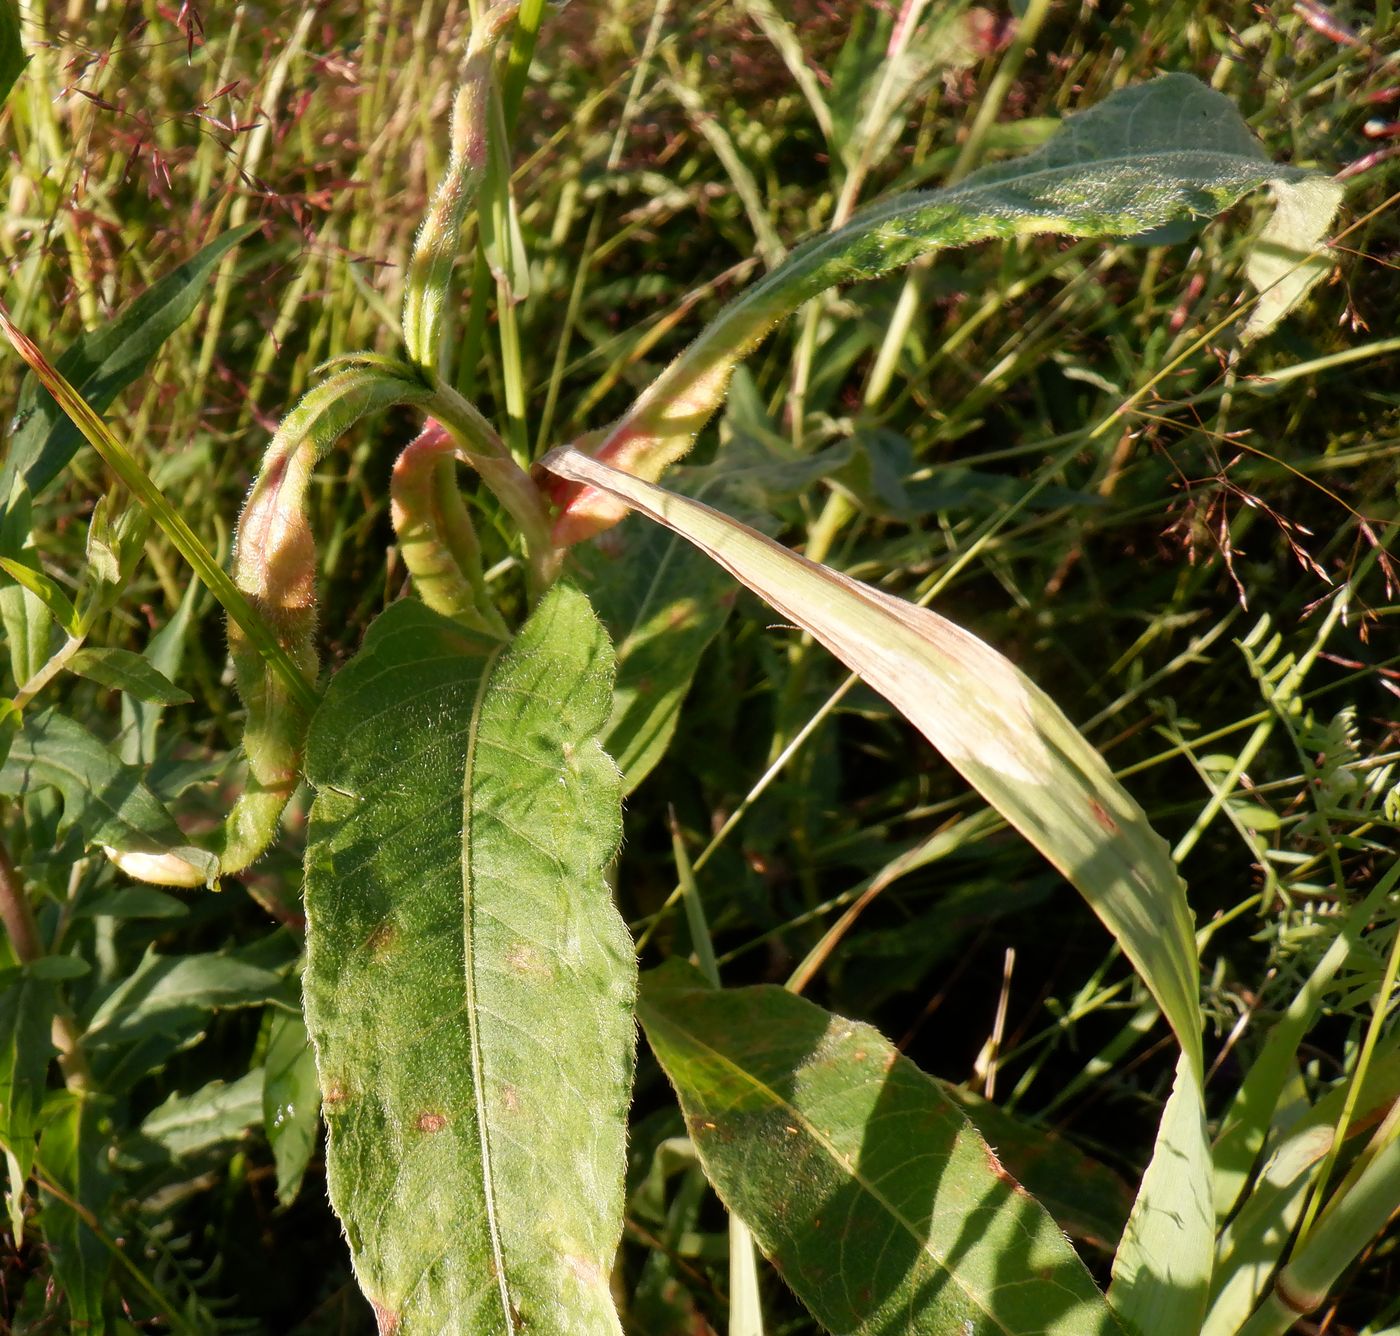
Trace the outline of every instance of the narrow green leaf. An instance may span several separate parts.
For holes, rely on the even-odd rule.
[[[16,689],[28,682],[47,662],[53,649],[55,639],[53,619],[41,598],[20,584],[8,584],[0,588],[0,619],[9,656],[11,675]]]
[[[1077,236],[1131,236],[1182,218],[1213,217],[1265,182],[1293,185],[1310,177],[1307,171],[1271,162],[1229,99],[1186,74],[1169,74],[1143,85],[1120,90],[1095,107],[1069,118],[1056,136],[1032,154],[976,171],[954,186],[887,199],[860,213],[845,227],[808,242],[734,301],[672,362],[616,424],[598,435],[590,452],[628,471],[653,481],[684,452],[723,399],[733,367],[756,348],[776,324],[812,297],[836,285],[874,278],[932,251],[988,239],[1050,233]],[[566,508],[554,531],[559,542],[575,542],[618,521],[623,511],[601,494],[573,488],[559,494]]]
[[[107,1141],[98,1128],[105,1111],[101,1100],[64,1091],[56,1100],[56,1112],[47,1120],[40,1143],[38,1162],[44,1180],[60,1192],[42,1192],[39,1222],[54,1275],[68,1305],[71,1329],[87,1336],[100,1336],[107,1330],[103,1308],[103,1295],[111,1261],[110,1252],[84,1218],[101,1217],[114,1185],[106,1163]]]
[[[12,579],[39,600],[58,624],[71,636],[78,633],[78,619],[72,603],[55,582],[41,571],[20,561],[0,556],[0,568]]]
[[[58,997],[51,984],[26,970],[10,968],[0,972],[0,1144],[7,1153],[10,1175],[10,1221],[16,1242],[23,1237],[23,1189],[33,1164],[49,1065],[55,1050],[49,1037]]]
[[[276,1162],[278,1199],[284,1207],[295,1200],[315,1146],[321,1106],[314,1054],[302,1014],[278,1012],[273,1013],[265,1059],[262,1092],[263,1125]]]
[[[1199,1076],[1184,1052],[1178,1063],[1175,1083],[1162,1115],[1154,1151],[1114,1261],[1109,1301],[1130,1328],[1149,1336],[1198,1333],[1205,1314],[1213,1263],[1215,1231],[1209,1146]]]
[[[980,1336],[984,1333],[1084,1336],[1123,1332],[1085,1268],[1046,1211],[1011,1178],[981,1136],[933,1082],[872,1028],[840,1018],[777,986],[714,990],[690,967],[674,962],[644,977],[638,1011],[648,1038],[679,1095],[692,1140],[721,1199],[742,1220],[797,1294],[827,1330],[857,1336]]]
[[[263,1004],[281,997],[288,991],[281,973],[231,952],[162,956],[150,949],[135,970],[118,982],[98,1001],[85,1029],[85,1044],[93,1049],[126,1047],[151,1036],[178,1036],[196,1032],[212,1010]]]
[[[307,855],[308,958],[304,979],[307,1025],[315,1042],[328,1138],[330,1196],[346,1229],[357,1276],[384,1329],[406,1336],[447,1331],[582,1336],[620,1331],[608,1285],[621,1226],[625,1118],[632,1067],[634,964],[631,942],[609,896],[605,874],[620,836],[620,779],[598,741],[610,707],[612,652],[584,597],[556,585],[509,647],[501,649],[415,602],[396,603],[372,625],[362,652],[333,679],[308,739],[307,774],[316,789]]]
[[[177,687],[145,658],[138,654],[117,648],[84,648],[71,657],[66,664],[70,671],[106,686],[128,693],[143,701],[166,705],[189,703],[192,697]]]
[[[225,233],[154,284],[113,319],[81,337],[56,360],[56,367],[98,414],[105,412],[120,393],[144,372],[165,342],[196,309],[209,279],[225,254],[260,227],[255,221]],[[15,427],[0,478],[0,508],[8,505],[13,488],[20,481],[35,498],[62,471],[85,438],[33,374],[29,374],[20,389]]]
[[[22,46],[18,12],[14,0],[0,0],[0,106],[3,104],[28,61]]]
[[[716,510],[620,472],[573,450],[562,448],[542,461],[549,470],[614,495],[684,537],[815,638],[898,708],[991,805],[1073,883],[1121,945],[1156,998],[1198,1074],[1202,1070],[1197,955],[1190,909],[1167,846],[1094,748],[1085,740],[1054,702],[1003,656],[947,619],[807,560]]]
[[[76,826],[89,846],[97,845],[157,857],[172,855],[200,872],[208,885],[217,877],[217,859],[187,844],[167,809],[144,784],[140,768],[125,765],[97,738],[79,724],[53,710],[28,714],[0,771],[0,795],[17,796],[45,786],[56,788],[64,798],[62,829]]]

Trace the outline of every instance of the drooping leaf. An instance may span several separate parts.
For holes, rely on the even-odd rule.
[[[1185,891],[1168,851],[1141,809],[1055,703],[1002,655],[947,619],[807,560],[719,512],[565,448],[545,457],[546,468],[618,497],[690,541],[830,650],[898,708],[991,805],[1073,883],[1120,944],[1153,993],[1198,1074],[1201,1062],[1196,943]]]
[[[1272,330],[1331,269],[1333,261],[1326,253],[1315,254],[1341,203],[1344,192],[1343,182],[1323,176],[1308,176],[1296,181],[1282,180],[1272,185],[1276,205],[1271,219],[1250,250],[1245,274],[1261,294],[1240,336],[1243,342],[1251,342]]]
[[[76,634],[78,627],[78,617],[71,602],[54,580],[35,567],[16,559],[0,557],[0,570],[38,599],[57,623],[70,634]]]
[[[330,1197],[346,1229],[357,1277],[386,1330],[405,1336],[446,1331],[581,1336],[620,1331],[608,1284],[621,1225],[624,1130],[632,1063],[634,964],[631,942],[609,896],[604,874],[620,835],[620,778],[598,742],[611,705],[612,652],[584,597],[556,585],[508,648],[500,648],[414,602],[395,603],[371,628],[361,653],[333,679],[308,739],[307,775],[316,788],[306,860],[307,962],[304,980],[307,1026],[315,1043],[327,1130]]]
[[[117,648],[84,648],[69,658],[67,666],[72,672],[117,690],[128,693],[143,701],[166,705],[187,703],[193,698],[176,686],[141,655]]]
[[[739,1216],[800,1298],[829,1331],[858,1336],[962,1336],[996,1332],[1043,1336],[1089,1336],[1122,1332],[1090,1276],[1044,1208],[1019,1187],[972,1125],[934,1082],[874,1030],[833,1015],[789,991],[770,986],[715,990],[691,967],[674,962],[644,977],[638,1009],[648,1040],[677,1090],[692,1139],[721,1198]]]
[[[165,342],[196,309],[209,279],[224,256],[262,224],[249,223],[225,233],[154,284],[108,322],[78,338],[56,362],[57,368],[98,414],[105,412],[120,393],[143,373]],[[34,498],[62,471],[82,443],[83,436],[31,373],[21,387],[10,446],[0,477],[0,509],[8,505],[15,483],[21,483]]]
[[[590,442],[591,453],[638,476],[654,480],[685,451],[724,398],[731,372],[785,316],[831,286],[877,277],[934,250],[983,240],[1046,233],[1080,236],[1131,236],[1182,218],[1213,217],[1265,182],[1294,186],[1312,174],[1270,161],[1230,100],[1187,74],[1169,74],[1143,85],[1120,90],[1095,107],[1071,117],[1048,143],[1021,158],[983,168],[952,187],[894,197],[860,212],[844,227],[808,242],[737,298],[653,381],[623,418]],[[565,509],[554,531],[559,542],[574,543],[620,520],[624,510],[599,493],[568,486],[556,494]]]
[[[1215,1230],[1210,1153],[1199,1077],[1185,1052],[1178,1061],[1175,1083],[1162,1115],[1155,1147],[1115,1258],[1108,1300],[1132,1331],[1197,1333],[1205,1314],[1214,1257]]]
[[[75,721],[51,709],[28,714],[0,771],[0,795],[22,795],[41,785],[56,788],[64,798],[63,829],[76,826],[89,846],[99,845],[143,855],[173,854],[200,871],[211,886],[217,875],[217,860],[207,852],[188,846],[170,814],[143,782],[140,769],[122,763],[101,741]]]
[[[275,1012],[272,1018],[265,1060],[262,1093],[263,1126],[276,1160],[278,1200],[285,1206],[294,1201],[315,1146],[321,1107],[314,1052],[301,1013]]]

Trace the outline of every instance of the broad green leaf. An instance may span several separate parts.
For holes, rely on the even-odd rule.
[[[673,963],[644,977],[638,1010],[650,1044],[677,1090],[692,1140],[721,1199],[741,1219],[799,1297],[829,1331],[857,1336],[983,1336],[986,1332],[1066,1336],[1122,1333],[1094,1282],[1047,1212],[1015,1182],[980,1135],[936,1084],[872,1028],[834,1016],[791,992],[772,986],[714,990],[693,968]]]
[[[195,1033],[213,1010],[262,1004],[282,997],[288,989],[280,972],[230,952],[163,956],[149,949],[139,965],[98,1000],[86,1027],[84,1043],[92,1049],[124,1047],[151,1036],[181,1036]]]
[[[48,661],[54,642],[54,622],[42,600],[33,592],[19,584],[7,584],[0,588],[0,623],[3,627],[13,681],[16,689],[28,682]]]
[[[1076,887],[1118,941],[1151,990],[1198,1073],[1202,1070],[1196,944],[1185,892],[1166,845],[1099,755],[1053,701],[1003,656],[949,620],[802,558],[718,511],[615,470],[573,450],[561,449],[546,457],[545,468],[608,492],[686,538],[821,643],[899,709],[984,798]]]
[[[277,1196],[284,1207],[295,1200],[316,1143],[321,1108],[314,1053],[301,1013],[274,1012],[271,1019],[261,1096],[264,1130],[274,1154],[277,1172]]]
[[[263,1069],[254,1069],[232,1083],[217,1079],[189,1095],[171,1095],[142,1121],[139,1132],[145,1140],[158,1146],[169,1156],[177,1160],[244,1136],[249,1128],[262,1122]]]
[[[333,679],[309,735],[306,773],[316,789],[306,860],[308,952],[304,981],[307,1025],[315,1044],[328,1137],[329,1192],[347,1233],[356,1274],[385,1332],[586,1336],[620,1331],[608,1285],[621,1227],[625,1122],[632,1067],[634,964],[631,942],[610,898],[605,874],[620,837],[620,777],[598,742],[611,705],[612,651],[585,598],[568,586],[555,586],[508,648],[496,648],[415,602],[395,603],[372,625],[361,653]]]
[[[1070,1235],[1111,1252],[1122,1234],[1133,1200],[1126,1184],[1116,1173],[1078,1148],[1072,1141],[1045,1126],[1034,1124],[1009,1113],[988,1099],[939,1080],[939,1089],[961,1110],[995,1151],[1009,1172],[1044,1206],[1060,1227]]]
[[[140,769],[125,764],[83,726],[51,709],[29,714],[0,771],[0,795],[22,795],[44,785],[58,789],[64,801],[63,828],[76,826],[86,843],[154,857],[173,855],[199,871],[209,885],[217,877],[217,860],[206,852],[188,846],[169,812],[143,782]]]
[[[227,232],[151,286],[109,322],[83,335],[57,359],[56,367],[98,414],[105,412],[120,393],[144,372],[164,343],[197,308],[207,282],[224,256],[262,224],[250,223]],[[61,472],[83,442],[83,436],[33,374],[27,375],[20,391],[15,426],[0,479],[0,507],[7,506],[16,483],[22,483],[34,498]]]
[[[58,998],[51,983],[33,975],[31,971],[15,967],[0,971],[0,1144],[6,1152],[10,1178],[9,1214],[15,1241],[23,1237],[23,1190],[33,1164],[49,1065],[55,1051],[50,1039],[50,1029]]]
[[[634,791],[666,752],[702,654],[726,621],[734,602],[732,582],[705,557],[667,531],[639,520],[621,527],[598,542],[576,548],[577,576],[616,645],[617,676],[611,715],[604,736],[607,749],[623,772],[625,794]]]
[[[810,241],[733,301],[644,392],[625,416],[591,443],[591,454],[652,481],[685,451],[724,397],[731,372],[786,315],[831,286],[874,278],[936,249],[1046,232],[1074,236],[1131,236],[1182,218],[1214,216],[1266,182],[1291,187],[1311,174],[1270,161],[1230,100],[1187,74],[1169,74],[1143,85],[1120,90],[1092,109],[1069,118],[1055,138],[1028,155],[976,171],[952,187],[894,197],[860,212],[847,226]],[[624,511],[598,493],[566,488],[558,497],[567,507],[555,530],[560,541],[570,543],[615,523]]]
[[[143,701],[166,705],[187,703],[193,698],[177,687],[145,658],[130,651],[114,648],[84,648],[72,656],[66,664],[70,671],[106,686],[128,693]]]
[[[1154,1150],[1114,1261],[1109,1301],[1131,1329],[1149,1336],[1198,1332],[1205,1313],[1214,1255],[1215,1221],[1211,1191],[1211,1164],[1200,1079],[1185,1052],[1179,1059],[1174,1086],[1163,1112]]]
[[[56,1098],[56,1108],[46,1122],[40,1143],[38,1162],[43,1180],[59,1192],[41,1191],[40,1224],[50,1264],[68,1307],[72,1330],[88,1336],[100,1336],[106,1329],[102,1298],[110,1265],[110,1253],[86,1221],[102,1217],[114,1184],[106,1162],[108,1143],[99,1126],[107,1114],[101,1099],[65,1091]]]

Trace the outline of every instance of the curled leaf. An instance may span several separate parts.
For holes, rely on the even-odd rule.
[[[716,510],[616,470],[565,447],[546,456],[543,467],[570,481],[585,483],[679,533],[810,634],[899,709],[991,805],[1073,883],[1118,941],[1160,1004],[1197,1074],[1201,1057],[1197,956],[1191,914],[1167,846],[1100,756],[1051,699],[1005,657],[948,619],[808,560]]]

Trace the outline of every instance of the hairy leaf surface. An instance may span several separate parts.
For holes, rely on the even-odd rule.
[[[328,1137],[328,1186],[347,1233],[357,1275],[386,1332],[584,1336],[620,1331],[608,1284],[621,1226],[624,1131],[632,1064],[635,965],[631,942],[610,898],[604,873],[620,837],[620,780],[598,740],[611,708],[612,651],[585,598],[569,587],[555,587],[509,647],[499,650],[415,602],[396,603],[371,627],[362,652],[333,681],[312,726],[306,767],[316,789],[307,856],[308,961],[304,978],[307,1024],[316,1048]]]
[[[755,349],[778,322],[811,298],[836,285],[874,278],[932,251],[989,239],[1048,233],[1085,237],[1136,235],[1183,218],[1213,217],[1267,182],[1283,200],[1313,173],[1271,162],[1230,99],[1187,74],[1171,74],[1117,92],[1095,107],[1071,117],[1051,140],[1033,153],[976,171],[952,187],[892,197],[858,213],[846,226],[810,241],[737,298],[657,377],[620,421],[591,441],[590,452],[629,472],[654,480],[685,451],[725,396],[732,368]],[[559,541],[572,542],[609,526],[625,512],[604,494],[574,487],[559,494],[567,507],[555,530]],[[1277,301],[1297,301],[1307,286],[1279,287]],[[1305,209],[1309,218],[1322,217],[1319,209]]]
[[[833,1015],[791,992],[771,986],[715,990],[693,969],[672,963],[644,977],[639,1012],[647,1037],[680,1096],[690,1135],[722,1200],[741,1218],[800,1298],[829,1331],[857,1336],[983,1336],[993,1333],[1057,1336],[1121,1336],[1121,1329],[1087,1271],[1044,1208],[1017,1185],[973,1126],[935,1083],[872,1028]]]

